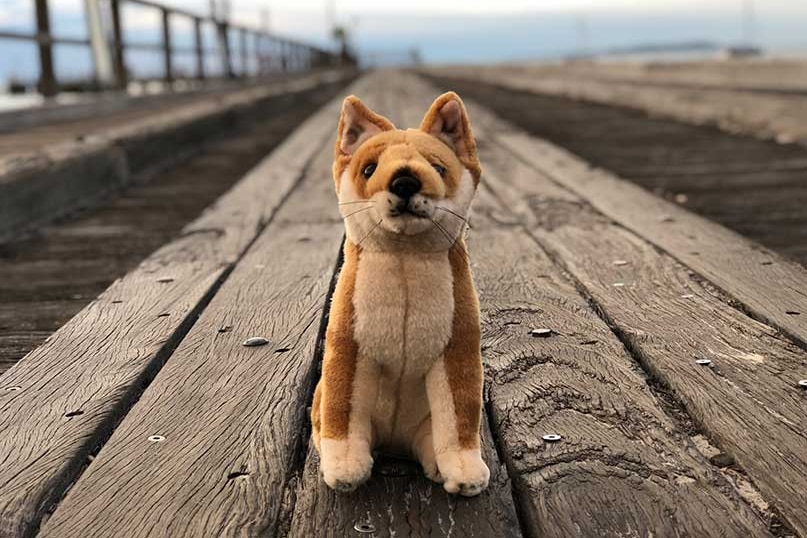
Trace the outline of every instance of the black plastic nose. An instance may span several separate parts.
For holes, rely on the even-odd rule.
[[[421,182],[417,178],[409,176],[402,176],[394,179],[390,185],[389,190],[394,194],[404,199],[408,199],[415,195],[420,190],[422,186]]]

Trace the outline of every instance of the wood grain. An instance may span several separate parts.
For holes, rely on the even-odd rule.
[[[763,523],[733,491],[729,484],[694,448],[686,435],[666,414],[650,390],[643,372],[574,286],[523,230],[520,217],[497,200],[485,186],[496,172],[495,155],[503,152],[489,142],[493,119],[477,108],[470,111],[482,154],[483,186],[473,211],[469,249],[483,312],[483,354],[486,366],[491,427],[513,482],[524,534],[530,536],[768,536]],[[410,104],[406,109],[418,109],[436,95],[434,88],[410,77],[395,80],[396,96]],[[520,168],[508,171],[507,182],[513,184],[521,176],[534,174],[527,166],[510,160]],[[535,338],[528,333],[535,328],[551,328],[550,338]],[[564,436],[558,444],[545,443],[541,436],[552,432]],[[571,202],[558,213],[573,220],[576,206]]]
[[[691,445],[684,433],[666,416],[649,389],[645,377],[617,339],[543,253],[495,208],[488,227],[478,217],[474,222],[475,273],[483,303],[483,345],[489,377],[493,427],[500,439],[511,475],[515,478],[521,510],[531,536],[767,536],[762,523],[757,519]],[[550,328],[554,334],[548,338],[535,338],[528,333],[533,328]],[[562,434],[562,441],[554,444],[542,442],[542,435]]]
[[[664,250],[724,291],[760,320],[783,330],[807,347],[807,270],[721,226],[689,212],[603,170],[593,169],[584,162],[552,144],[519,133],[505,134],[497,139],[541,173],[574,192],[600,212]]]
[[[807,487],[806,414],[807,404],[797,383],[807,368],[807,354],[770,327],[752,319],[730,305],[718,290],[640,237],[603,216],[575,194],[557,186],[545,176],[496,148],[487,154],[488,181],[510,208],[522,215],[533,237],[557,259],[577,282],[652,377],[670,389],[684,405],[689,414],[716,445],[731,456],[756,484],[766,501],[776,506],[799,533],[807,532],[807,509],[798,493]],[[699,358],[712,359],[712,367],[699,366],[694,361]],[[636,213],[647,210],[648,204],[636,203]],[[734,267],[726,267],[727,272],[738,272]],[[729,242],[725,250],[737,248]]]
[[[322,314],[337,258],[343,229],[329,178],[330,152],[321,150],[313,167],[238,265],[166,364],[41,531],[41,536],[110,537],[251,536],[274,532],[287,483],[307,435],[304,422],[315,369],[314,358]],[[267,346],[245,347],[241,343],[255,335],[270,339]],[[149,443],[152,434],[166,437],[163,443]]]
[[[0,378],[0,517],[0,537],[33,535],[42,516],[51,509],[84,466],[88,455],[95,453],[181,339],[226,274],[295,185],[308,162],[331,134],[333,118],[338,113],[338,99],[311,118],[215,205],[185,229],[181,237],[156,252],[131,273],[115,283],[49,339]]]

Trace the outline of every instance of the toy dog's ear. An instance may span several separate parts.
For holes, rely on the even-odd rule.
[[[386,118],[373,112],[354,95],[346,97],[342,106],[341,117],[339,122],[336,149],[337,156],[342,155],[351,156],[362,143],[372,136],[381,132],[395,129],[394,125]]]
[[[481,174],[481,169],[477,155],[476,143],[473,134],[467,112],[460,97],[455,92],[447,92],[436,99],[426,114],[421,124],[420,129],[442,140],[452,147],[462,163],[472,174],[477,183]]]

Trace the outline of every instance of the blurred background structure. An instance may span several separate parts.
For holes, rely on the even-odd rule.
[[[265,73],[283,68],[271,59],[283,58],[298,63],[323,62],[322,52],[329,51],[344,55],[349,41],[364,65],[397,65],[415,62],[438,63],[476,63],[551,60],[586,57],[612,59],[703,59],[723,54],[797,56],[807,52],[807,38],[803,24],[807,17],[807,3],[784,0],[705,0],[698,2],[687,0],[605,0],[468,2],[460,1],[387,3],[365,0],[302,0],[295,2],[249,0],[1,0],[0,7],[0,88],[6,92],[30,89],[39,80],[44,94],[54,94],[54,78],[63,89],[80,89],[119,86],[129,80],[167,80]],[[166,45],[172,54],[166,59]]]

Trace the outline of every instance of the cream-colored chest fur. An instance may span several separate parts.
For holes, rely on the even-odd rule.
[[[442,354],[451,337],[454,307],[452,274],[447,252],[421,253],[394,253],[365,251],[360,254],[353,298],[355,313],[354,335],[361,356],[377,361],[384,370],[406,376],[422,376]]]

